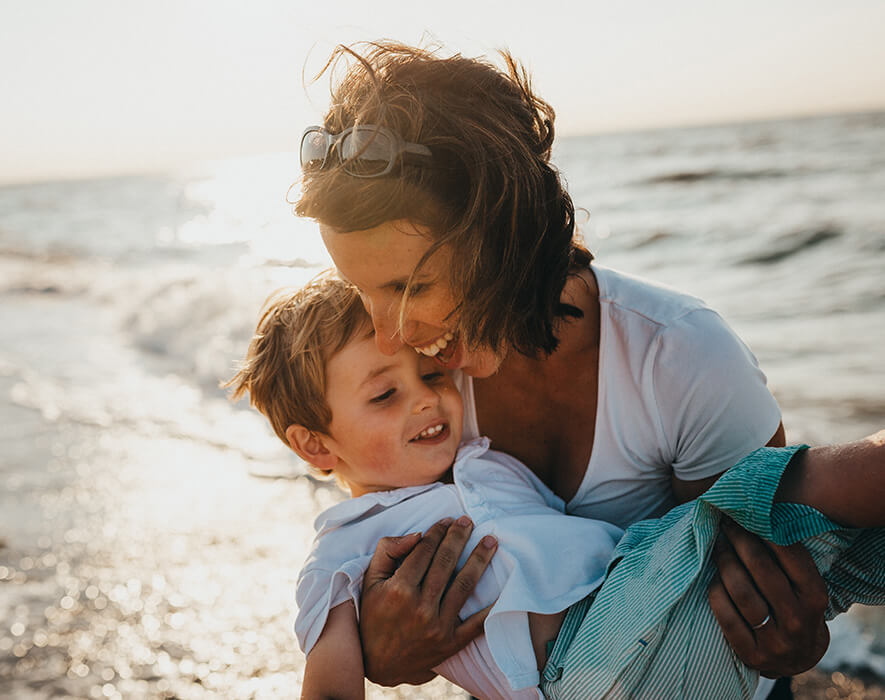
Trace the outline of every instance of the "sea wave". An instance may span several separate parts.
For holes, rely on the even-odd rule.
[[[802,174],[802,170],[788,169],[763,168],[756,170],[734,170],[720,169],[677,171],[652,176],[639,181],[639,185],[680,184],[690,184],[716,180],[758,180],[790,177]]]
[[[801,230],[788,232],[776,237],[771,240],[769,249],[764,252],[746,257],[740,260],[739,264],[749,264],[766,265],[780,262],[786,259],[827,242],[839,238],[843,235],[843,231],[833,225],[809,230]]]

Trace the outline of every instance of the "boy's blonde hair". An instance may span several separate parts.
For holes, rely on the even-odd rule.
[[[288,447],[286,431],[291,424],[299,424],[312,431],[327,432],[333,416],[325,398],[326,381],[325,366],[330,357],[342,349],[363,326],[372,323],[363,306],[356,288],[326,271],[312,280],[301,289],[279,289],[266,300],[255,332],[239,370],[223,387],[232,389],[231,398],[237,400],[248,390],[251,403],[268,418],[275,432]]]

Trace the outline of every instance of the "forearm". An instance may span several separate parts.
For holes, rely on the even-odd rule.
[[[333,660],[326,661],[321,666],[308,660],[306,666],[302,687],[301,700],[365,700],[364,680],[362,676],[357,677],[349,671],[345,664],[340,665]]]
[[[364,700],[365,696],[363,663],[356,621],[356,611],[351,601],[337,606],[331,610],[322,634],[307,656],[301,696],[302,700]]]
[[[812,506],[834,521],[846,527],[885,527],[885,434],[884,430],[862,440],[849,444],[812,448],[796,455],[787,468],[775,496],[775,501],[801,503]]]

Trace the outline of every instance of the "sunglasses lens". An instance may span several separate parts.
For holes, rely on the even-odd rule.
[[[300,162],[303,169],[313,169],[322,167],[325,161],[327,150],[327,141],[325,133],[318,131],[309,131],[302,137],[300,152]]]
[[[362,177],[384,174],[390,167],[391,162],[395,156],[395,145],[388,134],[371,127],[356,128],[345,137],[340,145],[340,154],[346,172]]]

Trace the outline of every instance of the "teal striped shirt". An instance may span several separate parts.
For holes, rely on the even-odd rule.
[[[722,512],[745,528],[774,543],[784,545],[802,542],[808,549],[829,588],[828,620],[854,603],[885,605],[885,529],[844,529],[809,506],[773,502],[778,483],[790,459],[801,447],[759,449],[727,472],[702,497],[674,509],[660,519],[642,521],[629,528],[615,550],[602,588],[570,608],[543,672],[542,690],[549,699],[626,698],[661,700],[668,698],[752,698],[759,675],[735,657],[710,609],[706,592],[715,569],[709,557]]]

